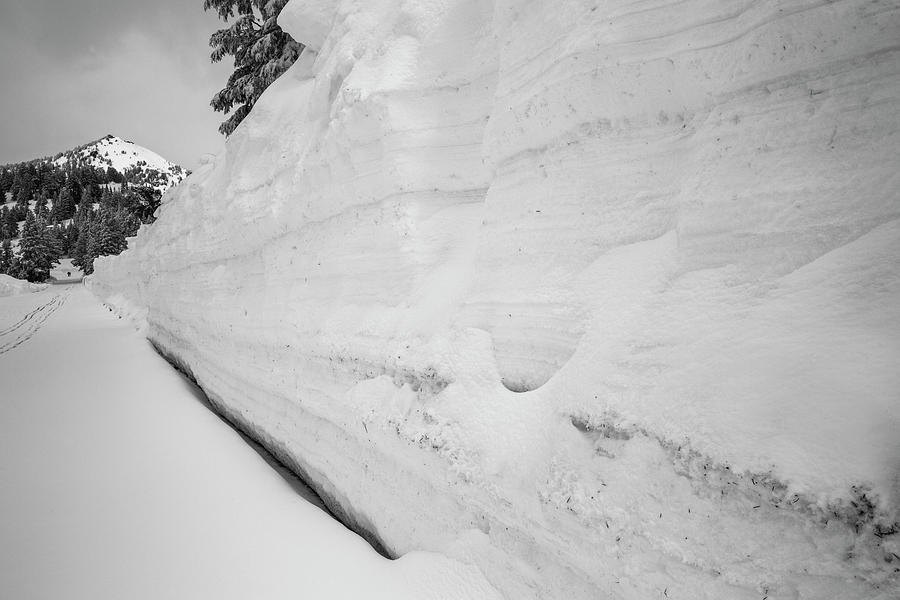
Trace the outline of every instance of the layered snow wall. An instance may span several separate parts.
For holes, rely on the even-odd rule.
[[[280,21],[308,50],[265,94],[219,155],[166,195],[158,219],[118,258],[98,259],[91,287],[99,296],[146,319],[148,338],[194,376],[218,408],[306,475],[350,522],[397,556],[414,549],[438,551],[474,564],[509,598],[896,598],[900,590],[900,16],[896,1],[731,0],[643,1],[382,0],[292,1]]]

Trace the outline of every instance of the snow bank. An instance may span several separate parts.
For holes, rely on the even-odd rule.
[[[0,297],[5,297],[12,296],[40,291],[46,288],[47,284],[35,284],[27,281],[14,278],[4,274],[0,274]]]
[[[895,165],[900,142],[900,7],[871,1],[528,2],[475,0],[295,2],[286,7],[282,24],[311,46],[292,69],[270,88],[220,154],[165,197],[156,224],[141,231],[131,251],[96,261],[93,291],[145,310],[149,338],[195,377],[219,408],[315,483],[336,509],[395,554],[430,549],[477,565],[507,597],[894,598],[900,590],[900,368],[900,174]]]

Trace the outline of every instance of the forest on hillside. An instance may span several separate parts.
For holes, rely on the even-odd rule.
[[[140,165],[122,173],[111,167],[103,169],[83,164],[57,163],[48,159],[37,160],[0,166],[0,273],[34,282],[46,281],[53,263],[68,255],[87,274],[93,273],[93,260],[99,256],[118,254],[127,247],[125,239],[135,234],[142,224],[152,223],[153,215],[160,202],[160,192],[144,184]]]

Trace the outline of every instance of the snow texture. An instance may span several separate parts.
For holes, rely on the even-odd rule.
[[[499,598],[475,569],[433,553],[414,553],[391,563],[346,528],[300,495],[299,483],[283,477],[241,437],[205,407],[200,393],[155,353],[150,345],[107,311],[80,285],[55,285],[38,294],[0,299],[0,379],[3,383],[0,425],[0,471],[4,478],[0,500],[0,597],[7,599],[187,599],[191,598],[288,600],[293,599],[478,600]],[[20,342],[7,353],[11,340]]]
[[[309,46],[291,70],[269,88],[220,153],[164,198],[158,219],[118,258],[98,258],[90,285],[98,296],[126,303],[160,349],[194,376],[221,411],[306,476],[352,525],[376,538],[394,555],[426,549],[476,564],[508,598],[896,598],[900,593],[900,191],[900,5],[872,0],[530,2],[506,0],[292,1],[281,24]]]

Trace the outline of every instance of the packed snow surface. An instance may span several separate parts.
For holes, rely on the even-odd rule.
[[[304,498],[256,452],[203,404],[198,391],[156,354],[148,343],[96,302],[81,286],[52,286],[43,292],[0,300],[0,382],[0,470],[3,482],[0,505],[0,597],[12,599],[131,599],[192,598],[285,600],[307,598],[344,600],[350,598],[419,599],[499,598],[475,568],[432,553],[415,553],[392,563],[374,552],[368,544]],[[18,317],[18,324],[8,327],[6,315]],[[22,340],[7,352],[7,341]]]
[[[900,596],[900,244],[900,4],[873,0],[528,2],[511,0],[293,1],[279,21],[308,47],[293,68],[269,88],[218,156],[164,198],[158,219],[121,257],[98,259],[91,289],[137,319],[166,355],[195,377],[221,412],[302,472],[346,520],[397,555],[425,548],[477,565],[508,598],[895,598]]]

